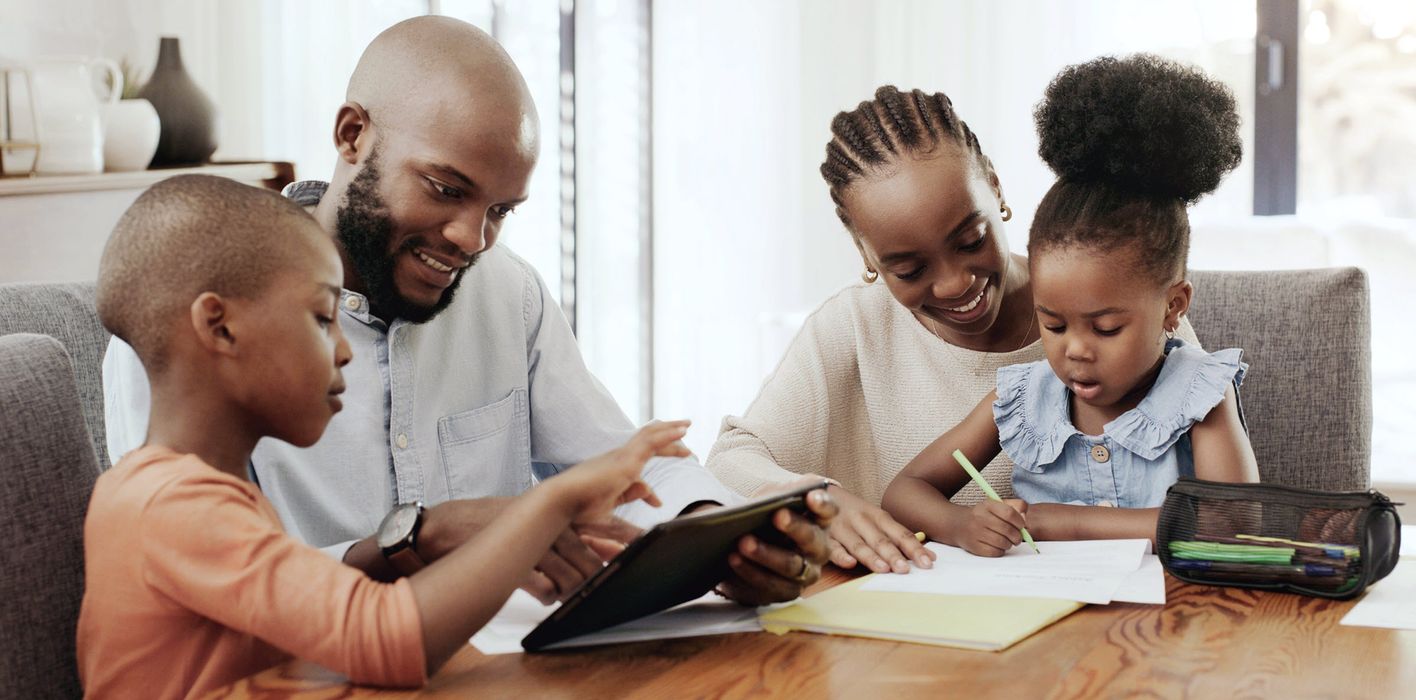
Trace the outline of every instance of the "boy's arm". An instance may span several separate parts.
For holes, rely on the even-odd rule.
[[[512,501],[485,530],[446,556],[409,578],[422,622],[427,668],[431,675],[501,608],[508,596],[559,535],[571,522],[584,522],[606,516],[614,506],[642,498],[658,506],[657,496],[638,478],[646,461],[653,455],[684,455],[689,451],[679,441],[686,432],[687,421],[647,425],[624,446],[552,478]],[[475,578],[476,586],[467,586]]]
[[[978,554],[997,555],[1020,540],[1020,529],[1027,526],[1027,519],[1019,511],[1004,503],[986,501],[973,508],[953,504],[949,498],[968,482],[970,478],[952,456],[953,450],[961,450],[974,464],[987,464],[1000,452],[999,435],[991,409],[997,392],[990,392],[959,424],[932,442],[895,477],[882,498],[882,507],[908,529],[924,531],[930,539],[964,548]]]

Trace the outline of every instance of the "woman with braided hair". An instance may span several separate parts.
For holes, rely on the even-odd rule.
[[[861,563],[873,571],[908,571],[910,563],[928,568],[933,557],[905,527],[880,508],[880,499],[896,474],[942,432],[958,424],[995,387],[998,368],[1044,359],[1026,257],[1010,253],[1003,225],[1011,216],[998,173],[946,95],[884,86],[854,110],[836,115],[821,172],[839,216],[863,260],[863,282],[840,291],[812,314],[744,416],[727,416],[706,464],[723,482],[745,494],[808,474],[829,478],[840,513],[830,526],[833,562],[848,569]],[[982,472],[998,492],[1011,495],[1012,461],[1001,452]],[[969,507],[984,498],[978,487],[969,483],[951,497],[951,502]],[[1198,344],[1188,323],[1182,318],[1176,336]]]

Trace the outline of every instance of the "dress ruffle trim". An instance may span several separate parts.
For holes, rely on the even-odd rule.
[[[1157,406],[1150,394],[1135,408],[1123,414],[1105,426],[1105,433],[1126,449],[1147,460],[1156,460],[1175,444],[1197,422],[1205,418],[1223,399],[1227,388],[1241,384],[1248,367],[1241,359],[1242,350],[1233,348],[1208,353],[1192,346],[1181,345],[1171,350],[1158,382],[1186,382],[1183,400],[1176,406]]]

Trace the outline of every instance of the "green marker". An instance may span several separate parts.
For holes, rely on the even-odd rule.
[[[954,450],[953,456],[985,494],[992,501],[1002,502],[1001,498],[992,487],[988,484],[977,470],[960,450]],[[1021,534],[1025,541],[1033,548],[1035,552],[1040,554],[1040,551],[1027,529],[1022,527]]]

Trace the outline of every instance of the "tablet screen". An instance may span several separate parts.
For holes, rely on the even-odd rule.
[[[581,586],[569,599],[521,641],[524,648],[531,652],[557,642],[642,617],[700,597],[729,576],[727,558],[741,536],[754,532],[768,541],[780,541],[783,536],[771,525],[771,516],[782,507],[806,513],[805,496],[809,491],[826,487],[826,482],[815,482],[782,494],[774,495],[729,508],[712,509],[661,523],[642,535]]]

